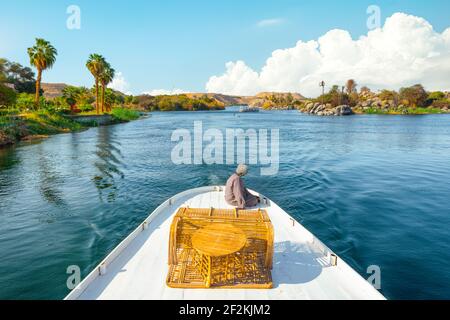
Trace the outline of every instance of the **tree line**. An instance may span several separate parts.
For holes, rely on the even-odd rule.
[[[34,94],[34,105],[37,110],[40,106],[43,92],[41,88],[43,73],[55,65],[58,52],[54,46],[48,41],[41,38],[37,38],[34,45],[27,49],[27,51],[30,61],[30,65],[36,69],[37,77],[31,68],[22,66],[19,63],[11,62],[5,59],[0,59],[0,105],[12,105],[16,103],[17,99],[17,93],[22,94]],[[108,85],[113,81],[115,74],[115,70],[107,60],[100,54],[91,54],[86,63],[86,67],[94,78],[95,98],[95,108],[97,113],[111,111],[111,103],[107,103],[108,97],[111,101],[112,90],[108,92]],[[66,87],[63,92],[63,96],[72,111],[73,111],[78,100],[83,100],[83,96],[89,95],[85,88],[73,87]],[[26,101],[25,96],[22,96],[22,103]]]
[[[321,103],[330,104],[334,107],[341,105],[349,105],[353,108],[365,100],[375,97],[380,99],[382,101],[388,101],[395,107],[402,105],[414,108],[422,108],[433,107],[441,109],[444,108],[450,108],[450,102],[447,95],[442,91],[428,92],[420,83],[412,86],[400,88],[399,91],[385,89],[376,94],[371,91],[367,86],[362,86],[358,94],[358,83],[353,79],[349,79],[344,86],[333,85],[328,92],[323,94],[314,100]]]

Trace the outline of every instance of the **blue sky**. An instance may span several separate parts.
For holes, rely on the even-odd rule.
[[[274,50],[296,46],[296,41],[316,39],[331,29],[338,28],[348,30],[354,39],[367,33],[366,20],[366,8],[373,3],[381,7],[382,20],[396,12],[403,12],[426,18],[439,33],[449,27],[450,0],[413,1],[397,0],[294,1],[290,0],[267,1],[261,0],[185,1],[108,1],[74,0],[70,1],[52,0],[16,0],[2,3],[0,15],[0,56],[29,66],[26,49],[33,44],[35,37],[42,37],[52,42],[59,52],[57,63],[52,70],[44,74],[44,82],[63,82],[78,85],[92,86],[92,78],[84,66],[89,53],[102,53],[117,70],[121,72],[130,86],[129,90],[136,94],[155,89],[181,88],[190,91],[204,91],[209,77],[223,73],[227,61],[244,60],[249,67],[259,71]],[[73,4],[81,8],[81,30],[66,29],[67,7]]]

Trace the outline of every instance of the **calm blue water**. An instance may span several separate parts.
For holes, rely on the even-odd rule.
[[[380,265],[382,274],[382,292],[390,299],[450,299],[450,117],[444,115],[416,116],[364,116],[325,118],[302,115],[297,112],[274,112],[239,114],[230,111],[209,113],[155,113],[151,118],[121,125],[91,129],[81,133],[58,135],[42,142],[0,151],[0,299],[62,299],[66,294],[66,268],[70,265],[80,265],[84,276],[156,207],[169,197],[186,189],[208,185],[223,184],[234,167],[223,166],[174,166],[169,156],[174,145],[169,138],[176,127],[192,129],[194,120],[202,120],[205,128],[280,128],[280,173],[273,177],[261,177],[255,167],[246,180],[248,186],[270,197],[314,233],[365,277],[368,265]]]

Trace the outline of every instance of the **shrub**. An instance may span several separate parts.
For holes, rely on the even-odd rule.
[[[16,107],[20,110],[30,110],[35,108],[34,103],[34,95],[26,93],[20,93],[17,98],[16,103]]]
[[[432,107],[435,108],[439,109],[443,109],[445,108],[450,109],[450,101],[448,100],[437,100],[439,101],[435,101],[432,103]]]
[[[418,84],[411,87],[403,88],[400,91],[400,98],[406,105],[414,107],[422,107],[426,105],[426,102],[428,98],[428,95],[422,85]]]
[[[138,119],[140,117],[140,113],[136,111],[131,109],[121,108],[114,108],[112,111],[112,113],[113,117],[119,120],[124,121],[130,121]]]
[[[95,110],[95,107],[91,104],[84,104],[80,106],[78,106],[78,109],[82,112],[90,112]]]
[[[438,91],[436,92],[431,92],[428,96],[428,100],[434,100],[432,101],[438,100],[442,100],[446,98],[445,94],[442,92]]]
[[[378,95],[381,100],[392,100],[396,101],[398,98],[398,93],[396,91],[386,90],[382,90]]]
[[[0,105],[3,105],[10,106],[14,104],[16,100],[17,96],[16,92],[12,89],[0,84]]]

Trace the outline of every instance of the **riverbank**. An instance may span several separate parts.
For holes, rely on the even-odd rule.
[[[361,88],[360,92],[356,91],[354,80],[349,80],[346,91],[340,90],[338,86],[333,86],[330,91],[315,99],[311,99],[302,101],[298,108],[300,112],[322,116],[335,116],[359,114],[394,115],[415,115],[438,114],[450,114],[450,93],[437,91],[433,92],[428,92],[420,84],[405,88],[401,88],[399,92],[387,90],[383,90],[379,92],[373,92],[366,87]]]
[[[20,141],[28,141],[45,138],[51,135],[62,133],[76,132],[99,126],[110,125],[132,121],[140,118],[141,114],[137,111],[123,108],[116,108],[109,114],[100,115],[90,114],[72,116],[61,113],[45,111],[40,111],[18,114],[9,114],[0,116],[0,148],[5,146],[12,145]]]
[[[440,114],[449,114],[450,110],[436,108],[431,106],[426,108],[401,106],[397,107],[393,106],[381,107],[366,107],[362,108],[358,106],[354,107],[347,105],[340,105],[335,107],[331,104],[325,104],[309,102],[309,103],[299,108],[299,111],[306,114],[310,114],[320,116],[338,116],[361,115],[417,115]]]

